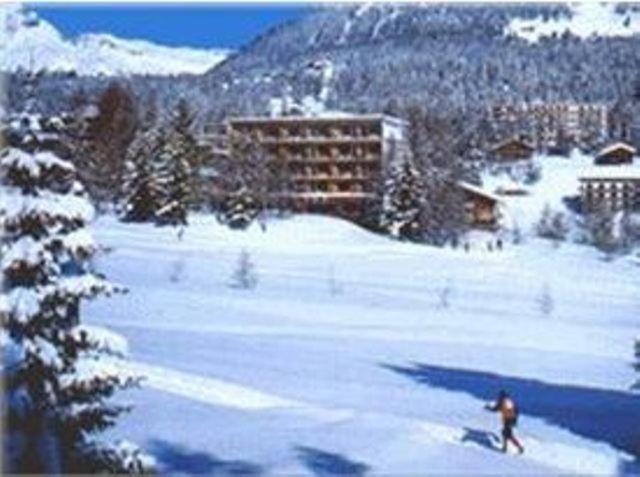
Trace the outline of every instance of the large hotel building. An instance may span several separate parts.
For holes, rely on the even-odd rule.
[[[608,109],[606,104],[601,103],[546,102],[538,101],[531,102],[505,103],[494,105],[491,109],[491,119],[496,125],[511,128],[522,129],[518,132],[527,134],[537,149],[557,146],[558,139],[562,136],[573,145],[579,147],[601,143],[606,139],[608,132]]]
[[[237,135],[241,137],[251,137],[264,147],[270,160],[278,162],[289,182],[287,190],[274,192],[274,196],[284,197],[289,207],[295,211],[328,213],[355,218],[361,215],[367,206],[377,200],[376,189],[391,148],[395,147],[398,157],[406,152],[405,135],[406,125],[403,120],[385,115],[350,115],[340,114],[312,117],[293,116],[272,117],[239,117],[229,119],[224,127],[227,138]],[[233,141],[227,140],[227,147],[233,147]]]

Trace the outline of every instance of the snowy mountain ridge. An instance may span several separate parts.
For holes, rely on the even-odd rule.
[[[201,74],[225,59],[230,51],[222,49],[201,50],[187,47],[169,47],[142,40],[119,38],[108,34],[96,33],[83,34],[74,39],[65,38],[54,25],[38,17],[36,13],[18,4],[0,5],[0,71],[39,70],[74,73],[80,76],[122,76],[137,74],[162,75],[191,74]]]

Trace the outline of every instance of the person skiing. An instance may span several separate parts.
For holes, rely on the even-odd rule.
[[[506,391],[501,390],[495,403],[486,405],[485,408],[491,411],[500,413],[503,427],[502,430],[502,451],[506,453],[508,442],[512,442],[517,448],[520,454],[524,453],[524,448],[514,434],[514,428],[517,424],[518,414],[518,410],[514,400],[510,397]]]

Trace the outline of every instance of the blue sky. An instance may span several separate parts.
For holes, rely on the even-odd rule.
[[[48,5],[38,4],[33,6],[38,15],[54,24],[66,36],[73,37],[85,32],[110,33],[120,37],[145,39],[168,45],[191,46],[210,48],[238,48],[269,28],[287,20],[298,18],[310,10],[311,6],[282,4],[273,6],[255,5],[228,5],[220,4],[179,6],[181,5],[128,5],[106,4],[84,5],[73,4],[59,5]]]

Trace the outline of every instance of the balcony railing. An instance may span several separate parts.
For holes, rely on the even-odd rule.
[[[339,136],[335,137],[318,135],[306,136],[289,136],[285,137],[279,136],[263,136],[261,135],[256,138],[264,144],[284,144],[321,143],[325,144],[338,143],[375,143],[381,141],[381,135],[354,136]]]
[[[292,175],[291,178],[292,180],[298,182],[355,182],[368,181],[372,179],[372,176],[362,175],[340,175],[318,174],[308,175],[302,174]]]
[[[379,155],[369,154],[371,155],[359,156],[336,156],[338,157],[324,156],[306,157],[301,155],[295,156],[290,156],[286,157],[286,161],[292,163],[356,163],[354,162],[363,163],[375,163],[380,161],[381,159]]]

